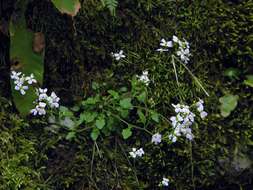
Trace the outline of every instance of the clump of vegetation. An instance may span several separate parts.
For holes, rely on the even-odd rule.
[[[252,35],[251,13],[253,9],[252,1],[220,1],[210,2],[197,0],[192,2],[178,1],[138,1],[127,0],[123,2],[113,0],[93,1],[60,1],[54,0],[45,2],[35,0],[16,3],[9,27],[11,45],[10,52],[11,61],[17,63],[11,67],[12,96],[7,100],[1,97],[0,128],[0,189],[202,189],[251,189],[253,172],[252,165],[253,108],[249,106],[253,103],[252,92],[252,59],[253,55],[251,47]]]

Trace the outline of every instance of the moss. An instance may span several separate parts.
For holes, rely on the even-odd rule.
[[[252,167],[237,171],[233,164],[239,155],[247,159],[252,159],[252,137],[253,133],[252,106],[252,90],[243,84],[244,75],[252,73],[252,23],[251,14],[253,7],[251,0],[241,1],[205,1],[201,0],[191,1],[165,1],[127,0],[120,2],[116,12],[117,17],[112,17],[109,12],[102,7],[100,1],[87,0],[83,2],[82,8],[78,14],[73,20],[65,15],[59,14],[55,8],[47,1],[35,1],[31,3],[27,11],[27,21],[33,30],[42,31],[46,34],[47,44],[45,66],[45,86],[57,90],[67,104],[71,100],[79,98],[86,94],[93,94],[90,87],[92,81],[105,82],[111,86],[120,86],[127,81],[134,75],[148,69],[155,80],[150,89],[151,96],[156,103],[155,108],[168,117],[173,113],[169,104],[179,102],[182,98],[186,103],[191,103],[198,97],[204,97],[203,93],[185,70],[179,66],[181,91],[177,90],[173,70],[166,56],[160,56],[154,53],[162,37],[170,37],[175,34],[190,41],[192,55],[192,61],[188,66],[204,85],[210,94],[210,98],[205,98],[206,108],[209,114],[208,120],[200,123],[194,130],[196,137],[192,146],[183,140],[174,145],[169,146],[165,143],[161,145],[161,151],[156,147],[147,146],[143,148],[150,150],[150,155],[141,162],[136,163],[135,167],[130,166],[123,150],[133,146],[140,146],[149,138],[142,134],[137,133],[137,138],[127,142],[121,142],[116,136],[97,143],[101,154],[97,150],[92,163],[93,144],[86,135],[74,142],[67,142],[63,139],[65,132],[60,130],[56,134],[51,131],[44,130],[41,121],[31,121],[29,130],[19,130],[27,123],[16,119],[11,119],[15,126],[13,130],[5,127],[10,125],[7,121],[9,116],[3,113],[0,117],[5,129],[1,134],[7,133],[13,138],[10,142],[10,149],[15,151],[10,156],[20,159],[15,163],[18,168],[25,166],[26,170],[16,172],[22,174],[25,184],[47,184],[46,189],[81,189],[85,188],[112,189],[157,189],[157,185],[163,176],[170,176],[171,184],[171,189],[193,189],[193,179],[197,189],[250,189],[252,185]],[[219,115],[219,105],[218,98],[227,93],[237,94],[239,98],[238,106],[229,117],[224,118]],[[113,63],[109,53],[123,49],[128,57],[127,61],[120,63]],[[223,76],[223,72],[230,67],[238,68],[241,72],[239,79],[231,80]],[[0,181],[6,186],[8,180],[0,177]],[[34,158],[40,160],[36,166],[32,164]],[[38,168],[46,166],[46,170],[40,173]],[[29,160],[22,160],[18,156],[24,155]],[[9,162],[4,154],[2,163]],[[91,176],[91,166],[93,171]]]

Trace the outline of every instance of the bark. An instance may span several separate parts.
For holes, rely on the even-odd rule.
[[[3,0],[1,1],[0,2],[0,96],[10,99],[11,95],[10,78],[10,56],[9,52],[10,46],[10,40],[9,35],[8,26],[14,7],[15,4],[15,0]]]
[[[60,13],[54,6],[50,1],[35,0],[28,9],[28,14],[31,19],[27,18],[31,21],[31,29],[38,32],[39,31],[45,34],[46,45],[45,50],[44,69],[44,81],[43,85],[51,90],[55,91],[61,98],[61,103],[66,104],[70,104],[76,99],[82,95],[82,87],[83,83],[84,71],[82,65],[79,63],[78,58],[79,56],[75,41],[75,30],[73,20],[71,17]]]

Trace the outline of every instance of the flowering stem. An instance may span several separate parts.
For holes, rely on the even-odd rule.
[[[172,55],[172,63],[175,75],[175,76],[177,83],[177,84],[179,88],[179,83],[177,73],[175,64],[174,55]]]
[[[142,130],[146,132],[151,135],[153,135],[151,132],[144,128],[139,127],[135,125],[129,123],[121,118],[117,115],[113,114],[114,113],[109,112],[112,116],[121,121],[127,125],[137,129]]]
[[[195,186],[194,173],[193,157],[192,152],[192,143],[190,140],[190,152],[191,166],[191,174],[193,189],[195,190]]]
[[[208,97],[209,96],[208,92],[207,92],[198,79],[191,71],[186,65],[179,60],[176,56],[171,56],[173,57],[185,68],[197,83],[205,93]]]

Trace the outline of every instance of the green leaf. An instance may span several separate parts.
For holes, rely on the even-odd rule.
[[[131,98],[126,98],[121,100],[120,101],[120,106],[125,109],[131,109],[132,107]]]
[[[236,95],[228,94],[224,96],[220,98],[219,99],[220,104],[221,102],[220,108],[221,114],[224,118],[225,117],[229,116],[232,111],[237,107],[238,99],[239,99],[238,95]]]
[[[248,79],[244,80],[244,84],[253,88],[253,75],[247,75],[246,78]]]
[[[129,116],[129,110],[123,109],[120,107],[118,107],[117,110],[119,113],[121,117],[126,118]]]
[[[99,116],[96,120],[95,124],[98,129],[102,129],[105,125],[105,123],[106,125],[105,120],[103,116]]]
[[[82,105],[86,106],[87,105],[94,105],[99,102],[99,96],[94,96],[96,97],[90,97],[88,98],[84,101],[82,101]]]
[[[131,127],[129,127],[127,128],[122,130],[122,135],[124,139],[128,139],[132,134]]]
[[[44,54],[35,53],[32,46],[34,37],[34,33],[27,28],[26,23],[25,16],[25,12],[27,4],[27,1],[19,1],[16,6],[20,11],[20,15],[16,16],[11,19],[9,27],[10,35],[10,59],[17,64],[16,66],[11,69],[21,71],[26,75],[34,74],[36,80],[42,85],[44,67],[43,64]],[[35,88],[29,84],[29,89],[27,90],[25,95],[21,95],[19,92],[14,89],[14,85],[12,82],[12,93],[14,102],[18,110],[23,117],[30,113],[30,110],[36,106],[32,102],[36,100],[37,96],[35,92]]]
[[[119,99],[119,93],[113,90],[108,90],[108,92],[111,96],[112,95],[113,98],[115,99]]]
[[[68,133],[66,137],[66,140],[70,140],[76,137],[76,132],[72,131]]]
[[[97,116],[97,112],[85,112],[81,114],[80,117],[81,118],[87,123],[93,122]]]
[[[69,117],[65,117],[64,119],[60,120],[60,124],[63,126],[67,127],[67,128],[71,129],[75,127],[75,122]]]
[[[81,7],[81,5],[79,1],[80,0],[51,0],[52,2],[55,6],[61,13],[65,13],[73,17],[74,16],[76,15]]]
[[[96,91],[97,90],[101,87],[100,86],[97,82],[92,82],[92,89]]]
[[[137,113],[140,119],[141,123],[143,123],[145,126],[146,121],[146,118],[141,109],[139,109],[138,108]]]
[[[231,67],[231,68],[226,69],[224,73],[224,76],[226,76],[230,78],[231,79],[236,78],[234,79],[238,79],[240,74],[240,70],[236,68]]]
[[[152,111],[151,114],[151,116],[152,120],[158,123],[159,123],[159,114],[156,112]]]
[[[95,128],[94,127],[91,133],[91,137],[93,141],[96,141],[100,134],[100,133],[99,129]]]
[[[111,15],[115,16],[115,11],[118,4],[118,1],[116,0],[101,0],[101,1],[103,5],[104,6],[108,8],[111,14]]]
[[[64,106],[60,106],[59,110],[60,112],[59,113],[61,117],[72,117],[73,116],[73,112],[66,107]]]
[[[71,110],[75,112],[78,112],[80,110],[80,106],[76,105],[72,107]]]
[[[145,91],[143,92],[139,95],[138,94],[137,98],[139,101],[144,103],[146,101],[147,95]]]

